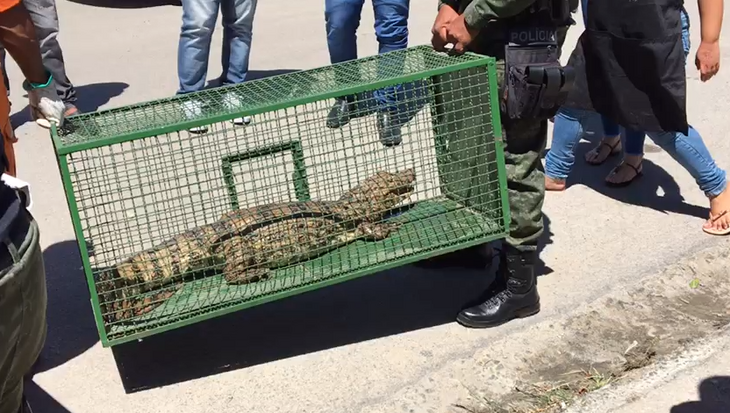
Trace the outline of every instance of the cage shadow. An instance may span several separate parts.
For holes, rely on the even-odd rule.
[[[111,99],[120,95],[129,87],[129,84],[122,82],[110,82],[106,83],[99,83],[77,86],[75,86],[78,97],[77,107],[80,112],[92,112],[97,110],[102,106],[108,103]],[[27,104],[23,109],[11,115],[11,124],[16,128],[32,120],[29,107]],[[27,94],[23,97],[27,100]]]
[[[725,413],[730,411],[730,376],[715,376],[703,380],[698,387],[699,396],[700,400],[687,402],[675,406],[671,408],[670,413]]]
[[[52,413],[72,413],[67,409],[58,401],[30,379],[26,379],[24,383],[24,391],[30,405],[35,412]]]
[[[499,263],[497,255],[503,241],[496,241],[483,245],[465,249],[452,253],[443,255],[430,260],[417,263],[415,265],[420,268],[430,270],[449,270],[477,271]],[[552,244],[551,220],[547,214],[543,213],[543,231],[538,241],[537,249],[538,257],[538,261],[536,264],[536,272],[538,276],[548,275],[554,272],[544,261],[540,255],[546,246]]]
[[[34,372],[38,373],[52,369],[73,359],[86,351],[96,344],[99,340],[89,299],[89,292],[76,240],[68,240],[50,246],[44,250],[43,255],[45,265],[48,296],[48,309],[47,314],[48,332],[45,346],[38,362],[34,368]]]
[[[681,190],[675,179],[668,172],[648,159],[643,159],[643,176],[627,187],[621,188],[613,188],[606,185],[605,178],[620,160],[609,160],[602,165],[596,166],[590,165],[583,161],[585,153],[589,151],[594,147],[594,143],[580,142],[576,148],[575,153],[576,161],[572,172],[567,180],[567,187],[578,184],[584,185],[603,195],[623,203],[649,208],[664,213],[671,212],[706,219],[709,215],[709,208],[686,203],[681,194]],[[657,190],[661,188],[665,195],[657,195]]]
[[[76,240],[68,240],[48,246],[43,252],[43,257],[46,274],[47,292],[47,321],[48,327],[45,345],[36,363],[24,382],[26,396],[34,411],[50,413],[71,413],[67,409],[33,381],[33,375],[52,369],[73,359],[94,346],[99,340],[89,300],[89,295]]]
[[[270,70],[250,70],[247,74],[246,81],[249,81],[267,78],[269,77],[287,74],[301,71],[301,69],[274,69]],[[217,79],[212,79],[206,82],[205,89],[217,87],[221,86],[221,78],[215,78]]]
[[[183,328],[150,337],[142,341],[122,344],[112,349],[125,390],[129,393],[181,382],[346,345],[452,322],[465,303],[475,299],[475,292],[482,292],[494,277],[487,271],[450,271],[432,272],[422,271],[412,266],[398,268],[248,309]]]

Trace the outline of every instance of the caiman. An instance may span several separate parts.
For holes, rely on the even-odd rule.
[[[337,201],[311,201],[269,204],[225,213],[217,222],[191,229],[162,244],[141,252],[99,274],[97,285],[106,321],[112,322],[139,316],[151,311],[175,293],[182,285],[184,279],[207,270],[217,273],[222,268],[228,283],[237,284],[252,282],[265,278],[270,269],[304,260],[331,250],[358,239],[375,240],[385,239],[397,226],[380,222],[387,213],[410,196],[414,192],[415,173],[412,168],[396,173],[378,172],[345,193]]]
[[[244,227],[246,231],[230,231],[238,235],[223,241],[220,255],[225,257],[224,275],[228,284],[240,284],[258,281],[266,277],[271,269],[289,265],[315,257],[359,239],[375,241],[385,239],[397,228],[398,224],[381,222],[386,214],[409,197],[414,191],[415,173],[412,168],[398,173],[379,172],[347,192],[338,201],[316,201],[282,205],[282,213],[265,221],[259,221],[251,210],[237,210],[224,215],[223,222],[233,222]],[[290,205],[303,206],[306,213],[291,214],[286,210]]]

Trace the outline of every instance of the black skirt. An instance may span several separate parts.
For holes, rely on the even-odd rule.
[[[677,131],[687,134],[685,60],[682,39],[681,16],[682,2],[674,0],[589,0],[588,5],[586,29],[581,35],[568,63],[575,71],[575,84],[569,95],[565,106],[597,112],[625,127],[641,131]]]

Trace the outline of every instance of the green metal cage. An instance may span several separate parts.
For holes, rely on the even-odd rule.
[[[452,56],[419,46],[315,69],[291,73],[169,98],[71,117],[51,133],[90,292],[91,301],[101,341],[106,348],[249,307],[507,236],[509,216],[494,59],[473,54]],[[381,144],[378,125],[382,113],[388,113],[391,129],[400,131],[402,142],[395,147]],[[348,116],[338,125],[327,124],[328,114],[336,98],[350,101]],[[244,126],[232,120],[250,115],[252,122]]]

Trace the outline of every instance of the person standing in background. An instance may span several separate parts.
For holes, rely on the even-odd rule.
[[[199,91],[205,87],[212,36],[214,32],[219,8],[223,19],[222,73],[219,79],[221,85],[239,84],[245,81],[248,73],[254,16],[258,0],[182,0],[183,22],[179,39],[177,69],[178,67],[179,87],[177,94],[183,94]],[[187,117],[193,118],[202,114],[203,108],[199,102],[185,102],[182,107]],[[223,95],[223,105],[232,110],[242,105],[240,99],[235,93],[229,92]],[[239,117],[232,120],[235,125],[244,125],[250,123],[250,117]],[[194,133],[203,133],[208,130],[205,126],[189,129]]]
[[[679,132],[647,132],[650,138],[683,166],[695,180],[699,187],[710,200],[710,216],[702,227],[704,232],[714,235],[730,235],[730,192],[727,185],[726,171],[718,167],[698,131],[690,125],[687,134]],[[643,147],[646,133],[626,127],[625,149],[622,145],[619,125],[601,114],[604,134],[600,144],[586,154],[586,162],[592,165],[600,165],[610,157],[624,150],[625,154],[623,161],[613,169],[606,179],[606,185],[622,187],[629,185],[642,174]],[[582,124],[591,113],[578,109],[563,107],[556,117],[552,145],[545,158],[546,190],[561,191],[566,188],[566,179],[574,163],[574,149],[583,134]],[[719,69],[720,54],[719,39],[722,25],[724,0],[699,0],[701,31],[701,43],[698,49],[695,64],[704,82],[713,77]],[[683,6],[680,11],[682,42],[685,61],[690,52],[690,18]],[[582,5],[585,25],[589,0],[583,0]]]
[[[55,0],[23,0],[24,5],[28,12],[35,27],[36,35],[39,43],[44,66],[49,70],[53,77],[57,92],[65,106],[65,117],[71,116],[78,113],[76,91],[66,72],[62,50],[58,41],[59,23]],[[4,46],[0,43],[0,64],[2,64],[2,71],[5,88],[9,97],[10,85],[5,65],[6,51]]]
[[[325,0],[325,16],[328,50],[332,64],[358,59],[356,32],[359,26],[365,0]],[[379,54],[404,49],[408,46],[408,34],[409,0],[372,0],[375,17],[375,32],[379,45]],[[394,96],[402,91],[403,85],[381,89],[375,92],[375,99],[377,103],[377,119],[378,131],[381,143],[386,146],[394,146],[400,144],[402,140],[400,128],[402,122],[398,117],[394,105]],[[344,126],[353,118],[365,114],[366,108],[361,106],[357,96],[348,96],[337,100],[327,116],[327,127],[338,128]],[[341,77],[340,81],[346,82],[348,80]]]
[[[0,85],[0,130],[4,143],[0,148],[0,170],[3,174],[3,179],[0,183],[0,413],[33,413],[24,395],[23,381],[39,357],[45,343],[47,329],[46,318],[47,298],[45,269],[39,239],[38,225],[26,207],[29,198],[23,198],[10,178],[17,174],[12,147],[13,132],[9,119],[9,103],[4,85]],[[57,93],[52,74],[44,67],[34,25],[28,12],[20,0],[0,0],[0,40],[17,63],[25,78],[23,86],[28,93],[31,110],[37,123],[43,125],[53,122],[62,126],[65,108]]]

